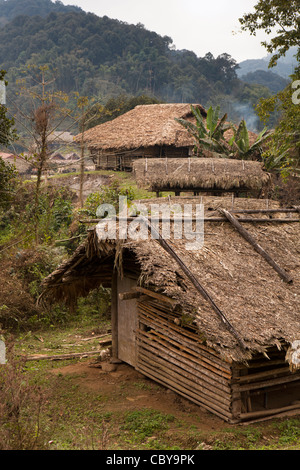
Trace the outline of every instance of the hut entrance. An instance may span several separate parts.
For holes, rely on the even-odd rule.
[[[137,316],[137,304],[136,299],[130,299],[123,301],[118,297],[118,358],[134,367],[136,364],[136,338]],[[117,290],[118,294],[129,292],[132,287],[136,287],[136,281],[127,277],[121,278],[119,277],[117,282],[118,286]]]

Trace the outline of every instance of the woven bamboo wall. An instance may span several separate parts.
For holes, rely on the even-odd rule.
[[[172,146],[168,147],[166,146],[162,147],[154,146],[153,147],[137,149],[136,150],[120,152],[119,154],[111,152],[105,152],[95,149],[90,149],[91,156],[98,170],[99,169],[110,170],[131,171],[133,162],[137,159],[144,158],[156,158],[160,157],[177,158],[188,157],[189,153],[188,147],[177,148]]]
[[[137,369],[145,375],[162,384],[188,399],[203,407],[227,421],[232,421],[231,405],[232,401],[231,380],[232,376],[230,364],[225,362],[213,351],[203,345],[193,326],[183,327],[176,324],[180,321],[180,317],[170,310],[159,305],[156,301],[147,301],[138,302],[138,321],[139,327],[137,333]]]
[[[137,350],[137,368],[140,372],[206,409],[226,421],[233,423],[258,419],[278,414],[300,409],[300,372],[291,374],[285,360],[285,352],[284,347],[280,352],[277,348],[269,349],[268,354],[268,359],[262,354],[255,356],[248,365],[226,362],[212,349],[204,345],[195,327],[189,323],[182,325],[182,316],[155,300],[138,301],[138,328],[136,332]]]

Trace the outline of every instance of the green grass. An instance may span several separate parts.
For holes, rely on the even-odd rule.
[[[32,386],[32,391],[45,396],[39,416],[39,424],[43,443],[38,448],[60,450],[129,450],[133,449],[174,450],[296,450],[300,450],[300,418],[277,419],[251,425],[237,426],[221,425],[209,427],[209,417],[207,423],[202,414],[198,416],[190,411],[182,411],[177,406],[170,412],[160,407],[160,400],[147,403],[147,397],[159,397],[162,392],[161,386],[143,377],[131,379],[106,376],[105,380],[115,380],[113,394],[100,387],[90,388],[85,384],[88,379],[85,372],[63,373],[65,367],[85,362],[90,363],[92,358],[80,360],[76,359],[55,361],[44,360],[27,362],[22,372],[21,383],[27,377]],[[95,323],[92,316],[80,324],[79,320],[68,327],[23,333],[15,337],[15,349],[17,354],[57,354],[80,351],[98,347],[97,339],[86,342],[81,340],[95,332]],[[109,322],[103,317],[97,324],[98,331],[107,328]],[[32,398],[30,403],[26,405],[26,414],[34,404]],[[142,402],[134,398],[146,395]],[[25,424],[24,432],[33,432],[27,429]]]

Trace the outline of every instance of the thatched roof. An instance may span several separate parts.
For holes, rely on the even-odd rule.
[[[97,148],[105,150],[112,150],[136,149],[146,147],[169,145],[177,147],[188,146],[192,146],[195,144],[194,140],[180,124],[175,121],[175,118],[181,118],[186,119],[192,116],[190,104],[153,104],[149,105],[140,105],[111,121],[101,124],[90,129],[84,133],[84,140],[89,147]],[[206,116],[206,110],[200,105],[193,105],[200,109],[204,117]],[[81,137],[80,135],[76,137],[76,141],[80,141]]]
[[[242,190],[260,190],[268,185],[271,181],[271,176],[267,172],[263,170],[263,166],[260,162],[239,160],[224,158],[198,158],[194,157],[181,159],[177,158],[160,158],[142,159],[136,160],[133,164],[133,168],[138,186],[149,189],[150,191],[196,189],[211,190],[215,189],[227,191]]]
[[[140,273],[140,284],[177,300],[179,306],[184,314],[189,316],[198,327],[207,344],[219,352],[222,356],[235,361],[247,360],[256,352],[264,352],[269,347],[281,347],[282,342],[289,344],[300,339],[300,261],[299,215],[288,214],[299,221],[292,223],[271,223],[274,218],[287,218],[287,214],[277,213],[262,214],[258,217],[268,218],[270,223],[244,222],[243,225],[257,241],[292,278],[292,283],[285,283],[275,271],[236,230],[226,219],[220,222],[204,222],[205,237],[204,246],[196,251],[187,251],[185,239],[178,240],[171,237],[170,244],[196,278],[207,291],[246,344],[248,349],[243,351],[236,339],[215,313],[209,302],[202,297],[174,259],[153,239],[142,241],[129,239],[124,241],[118,240],[104,241],[99,240],[96,230],[92,230],[87,239],[76,251],[73,256],[48,277],[43,283],[45,295],[54,300],[65,300],[86,294],[102,282],[109,286],[114,264],[121,266],[122,259],[126,259],[126,253],[131,255],[139,267]],[[205,208],[205,217],[220,217],[219,209],[224,208],[230,211],[233,203],[231,197],[221,198],[205,197],[203,201]],[[265,210],[266,200],[246,199],[239,198],[234,201],[234,210]],[[199,203],[199,199],[173,197],[170,202],[175,204]],[[143,204],[160,203],[161,199],[142,201]],[[278,203],[269,202],[268,210],[278,208]],[[244,218],[244,213],[235,217]],[[246,214],[250,218],[258,215]],[[128,262],[122,267],[130,267]]]

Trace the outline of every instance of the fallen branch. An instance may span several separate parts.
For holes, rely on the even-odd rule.
[[[102,350],[97,350],[93,351],[83,352],[64,354],[50,355],[36,355],[26,356],[26,360],[28,361],[47,360],[55,361],[56,360],[65,360],[69,359],[86,357],[91,356],[99,356],[101,351]],[[110,345],[112,341],[110,337],[109,339],[103,340],[99,342],[101,346],[105,347]]]

